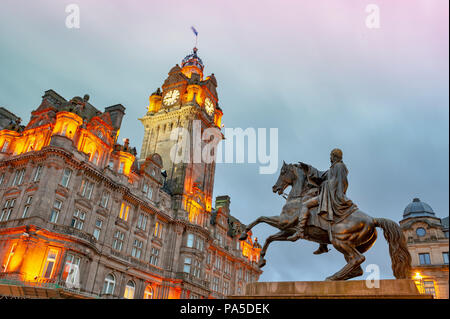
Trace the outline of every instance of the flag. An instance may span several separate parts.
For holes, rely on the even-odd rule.
[[[191,28],[195,35],[197,36],[198,34],[197,30],[192,26],[191,27]]]

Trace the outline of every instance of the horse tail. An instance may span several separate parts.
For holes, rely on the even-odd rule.
[[[389,251],[392,263],[392,268],[394,275],[397,279],[406,279],[410,278],[411,268],[411,256],[407,248],[406,240],[399,225],[393,221],[388,219],[382,218],[374,218],[375,226],[383,229],[384,236],[387,241],[389,245]]]

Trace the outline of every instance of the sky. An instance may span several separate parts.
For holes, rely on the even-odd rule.
[[[119,138],[130,138],[130,143],[140,150],[144,129],[138,119],[145,115],[149,95],[162,85],[169,70],[191,52],[196,40],[190,28],[194,25],[199,33],[197,46],[207,75],[214,73],[218,82],[219,103],[224,113],[222,124],[230,128],[278,128],[278,171],[274,174],[259,174],[259,164],[217,164],[213,196],[230,195],[232,214],[247,224],[260,216],[280,215],[285,199],[271,192],[283,160],[289,163],[306,162],[321,170],[329,168],[329,152],[336,147],[341,148],[349,171],[347,196],[369,215],[400,221],[405,207],[416,197],[429,204],[440,218],[449,216],[449,163],[448,2],[440,0],[402,0],[290,1],[248,0],[136,1],[98,0],[46,1],[2,0],[0,4],[0,104],[28,122],[31,111],[39,106],[44,90],[53,89],[67,99],[89,93],[90,103],[100,109],[119,103],[127,107]],[[345,265],[344,257],[333,248],[329,253],[317,256],[312,254],[318,245],[302,240],[295,242],[274,242],[269,248],[260,281],[296,281],[323,280]],[[393,278],[387,244],[379,228],[378,240],[367,253],[363,269],[370,264],[379,265],[382,280]],[[80,28],[67,28],[65,7],[73,2],[80,7]],[[367,4],[376,4],[379,9],[379,28],[367,28]],[[254,228],[253,233],[261,243],[278,229],[262,224]]]

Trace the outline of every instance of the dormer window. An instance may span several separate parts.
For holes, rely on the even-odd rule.
[[[125,163],[124,162],[120,162],[119,168],[118,172],[122,174],[123,174],[124,170],[124,167]]]

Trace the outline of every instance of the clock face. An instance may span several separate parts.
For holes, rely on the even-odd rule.
[[[205,101],[205,109],[207,113],[211,116],[214,112],[214,105],[212,101],[208,98],[206,98]]]
[[[164,105],[169,106],[173,105],[178,99],[180,95],[179,91],[177,90],[171,90],[165,94],[164,99],[163,98]]]

